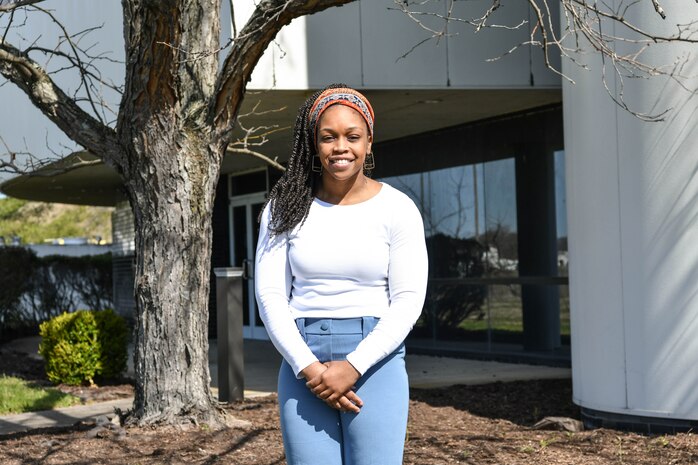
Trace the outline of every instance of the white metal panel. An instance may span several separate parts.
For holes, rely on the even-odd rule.
[[[572,153],[591,145],[592,150],[584,150],[587,162],[606,167],[602,154],[604,146],[617,146],[618,201],[611,205],[586,192],[576,200],[584,205],[570,205],[569,216],[574,221],[589,220],[579,214],[585,207],[604,217],[610,208],[618,210],[623,304],[606,306],[606,312],[597,312],[591,324],[587,312],[595,288],[587,283],[594,270],[576,263],[581,253],[589,254],[582,261],[608,258],[609,251],[601,238],[585,237],[579,241],[581,227],[570,228],[570,249],[586,244],[586,249],[570,259],[570,267],[577,266],[578,272],[570,272],[573,319],[572,329],[575,399],[581,405],[602,410],[638,415],[698,420],[698,371],[695,367],[698,350],[698,236],[698,158],[695,148],[698,144],[698,101],[669,79],[626,80],[623,89],[624,100],[637,112],[658,112],[668,108],[674,109],[664,123],[646,123],[617,107],[610,109],[601,104],[601,98],[610,101],[601,83],[601,69],[597,60],[589,73],[578,72],[573,66],[566,66],[577,82],[576,88],[564,83],[566,150]],[[595,335],[606,323],[616,329],[619,315],[623,320],[624,347],[608,346],[606,356],[589,363],[590,354],[597,351]],[[668,63],[689,48],[653,46],[641,58],[657,64]],[[627,402],[607,401],[609,393],[614,393],[622,370],[615,362],[623,352],[625,363]],[[697,19],[695,13],[676,0],[663,5],[687,22]],[[577,169],[571,169],[567,183],[579,184],[592,178],[598,190],[605,184],[602,177],[589,178]],[[641,16],[627,16],[647,28],[663,24],[650,9]],[[611,80],[611,92],[619,98],[620,86]],[[591,140],[582,140],[574,133],[583,130]],[[695,76],[695,65],[689,65],[684,74]],[[688,87],[697,87],[698,79],[694,78]],[[609,287],[618,287],[615,280],[608,283]],[[606,130],[609,126],[616,127],[615,132]]]
[[[374,0],[361,2],[361,33],[362,41],[364,86],[377,88],[426,87],[443,87],[447,85],[447,40],[442,40],[437,44],[433,39],[409,51],[432,34],[421,28],[404,13],[396,11],[392,0]],[[444,15],[445,11],[445,2],[430,2],[423,5],[424,11],[429,11]],[[426,25],[437,27],[440,21],[427,16],[421,18]]]
[[[306,18],[302,17],[294,20],[288,25],[282,28],[275,39],[261,57],[252,74],[248,89],[304,89],[308,88],[307,71],[306,28]],[[252,13],[257,2],[253,0],[234,0],[234,17],[238,35],[239,34]],[[227,5],[222,13],[229,15],[229,9]]]
[[[531,87],[531,77],[530,54],[528,45],[519,47],[511,53],[508,52],[529,39],[529,27],[525,22],[528,18],[528,3],[514,0],[504,0],[499,7],[491,16],[487,24],[511,27],[521,26],[515,29],[491,28],[483,28],[476,32],[474,27],[468,24],[455,22],[449,26],[448,51],[450,85],[458,87]],[[453,15],[457,18],[468,19],[481,18],[493,2],[487,0],[466,1],[454,3]]]
[[[567,180],[568,235],[571,321],[571,339],[574,400],[580,405],[601,410],[623,409],[626,405],[625,353],[623,317],[622,268],[619,205],[615,110],[611,101],[602,93],[599,80],[579,80],[576,85],[563,82],[563,102]],[[584,72],[566,63],[563,70],[576,78]],[[599,60],[592,60],[592,66],[598,64]]]
[[[308,83],[311,88],[321,88],[331,83],[342,82],[354,87],[361,87],[363,83],[362,69],[361,32],[361,2],[354,2],[338,8],[332,8],[310,16],[306,19],[308,78]]]
[[[261,58],[254,71],[248,89],[308,89],[308,72],[306,42],[306,18],[302,17],[294,20],[280,31],[275,41],[271,43]]]
[[[664,123],[645,123],[620,110],[618,119],[622,174],[621,180],[624,233],[632,259],[625,268],[626,292],[637,296],[637,301],[626,317],[628,385],[629,407],[635,410],[684,419],[698,419],[698,294],[698,174],[695,169],[698,164],[698,101],[670,80],[657,78],[650,80],[627,80],[624,89],[625,98],[635,110],[656,112],[669,108],[674,109]],[[642,57],[658,65],[670,65],[679,52],[690,54],[692,47],[651,47]],[[631,19],[647,27],[654,22],[668,34],[673,32],[673,26],[657,19],[653,10],[633,9],[629,13]],[[666,5],[667,10],[689,22],[698,19],[695,9],[688,9],[680,3],[672,2]],[[684,72],[695,76],[696,65]],[[689,85],[694,88],[698,86],[698,79],[694,78]]]

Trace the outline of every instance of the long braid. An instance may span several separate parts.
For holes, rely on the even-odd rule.
[[[269,226],[270,232],[275,235],[290,231],[298,225],[302,225],[308,215],[317,187],[321,177],[312,171],[312,162],[316,152],[314,136],[310,128],[308,118],[311,107],[320,94],[326,89],[348,87],[344,84],[333,84],[312,94],[299,109],[295,124],[292,152],[285,172],[269,193],[267,203],[271,203],[271,220]]]

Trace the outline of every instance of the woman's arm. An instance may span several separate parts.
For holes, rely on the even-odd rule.
[[[289,364],[298,378],[302,377],[301,371],[318,360],[308,347],[297,328],[289,307],[289,301],[292,283],[292,277],[287,253],[288,243],[287,233],[272,237],[268,228],[270,217],[270,205],[268,204],[263,211],[260,226],[260,231],[255,262],[255,290],[261,318],[273,344]]]
[[[376,326],[347,358],[357,371],[363,374],[372,366],[394,351],[404,340],[421,314],[425,298],[428,272],[428,260],[422,219],[418,209],[407,196],[397,198],[398,202],[392,210],[389,259],[388,280],[390,303],[389,310],[380,319]]]

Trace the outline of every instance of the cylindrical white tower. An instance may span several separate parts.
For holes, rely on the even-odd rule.
[[[698,97],[683,90],[677,83],[665,77],[624,80],[624,87],[606,60],[607,91],[602,81],[602,62],[595,52],[579,57],[591,67],[590,73],[567,61],[562,71],[577,84],[563,83],[564,120],[567,182],[568,231],[574,401],[583,408],[585,419],[591,423],[657,432],[698,426]],[[654,31],[660,22],[665,34],[676,32],[676,24],[698,19],[698,6],[674,0],[662,3],[669,17],[662,22],[648,2],[634,7],[632,21]],[[696,45],[677,44],[670,46],[651,46],[640,59],[659,64],[688,52],[698,53]],[[639,111],[656,112],[669,108],[665,122],[645,122],[613,103],[609,93]],[[698,60],[692,58],[683,69],[683,75],[698,75]],[[608,34],[621,34],[621,28],[609,29]],[[698,88],[698,78],[688,83]]]

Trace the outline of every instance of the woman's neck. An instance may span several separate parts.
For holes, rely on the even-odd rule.
[[[373,180],[360,173],[356,178],[343,182],[335,180],[323,175],[320,185],[316,193],[316,197],[325,202],[337,205],[349,205],[362,202],[374,196],[380,189],[380,183]]]

